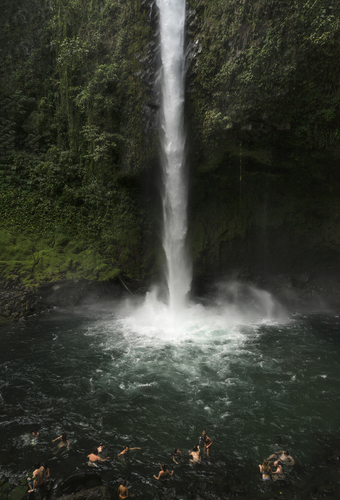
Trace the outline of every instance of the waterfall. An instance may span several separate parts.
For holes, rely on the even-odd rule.
[[[161,82],[162,104],[161,111],[162,117],[162,147],[163,193],[162,197],[163,205],[163,246],[166,257],[167,266],[166,273],[169,295],[169,308],[175,312],[184,308],[191,283],[191,267],[188,262],[186,251],[187,219],[187,187],[185,171],[185,132],[184,128],[185,70],[185,56],[184,49],[186,0],[157,0],[160,16],[160,34],[162,73]]]

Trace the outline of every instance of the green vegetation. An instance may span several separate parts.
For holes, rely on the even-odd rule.
[[[246,149],[266,148],[274,149],[287,145],[291,148],[301,148],[311,150],[339,150],[340,132],[339,111],[340,105],[338,51],[340,39],[340,5],[328,0],[309,1],[305,0],[285,0],[278,2],[274,0],[246,0],[241,3],[235,0],[218,0],[214,2],[204,1],[198,12],[195,35],[201,47],[193,97],[195,136],[199,138],[196,144],[204,144],[203,152],[214,145],[215,151],[214,158],[205,154],[202,163],[218,163],[228,153],[235,155],[241,141]],[[197,150],[197,158],[202,156],[202,147]]]
[[[13,236],[13,233],[2,230],[0,234],[0,254],[2,259],[0,263],[0,272],[2,276],[11,279],[20,278],[25,285],[34,287],[39,281],[67,279],[75,279],[82,277],[91,280],[101,280],[114,279],[120,274],[120,270],[114,267],[114,262],[93,247],[88,246],[84,240],[70,239],[60,234],[57,238],[44,239],[33,236]]]
[[[10,483],[3,480],[0,481],[0,500],[20,500],[26,495],[27,495],[28,488],[26,479],[22,479],[20,482],[20,485],[14,486]]]
[[[62,0],[19,2],[5,2],[0,24],[3,48],[0,59],[0,215],[2,234],[11,236],[17,243],[6,246],[7,236],[3,238],[0,260],[9,264],[3,272],[8,276],[13,261],[20,261],[25,274],[32,275],[35,281],[47,276],[86,277],[90,279],[107,279],[116,275],[119,268],[125,276],[139,280],[144,278],[142,254],[143,234],[147,229],[142,198],[140,194],[140,172],[146,171],[154,153],[153,138],[145,138],[141,120],[141,107],[147,88],[136,74],[144,69],[134,55],[145,56],[147,44],[152,33],[140,1],[125,3],[118,0],[95,0],[90,2]],[[58,243],[64,236],[68,245]]]

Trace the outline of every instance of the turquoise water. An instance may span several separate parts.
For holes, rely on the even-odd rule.
[[[35,317],[1,330],[0,379],[1,424],[0,429],[0,473],[14,481],[32,472],[33,462],[48,461],[54,483],[59,483],[69,476],[88,471],[86,457],[97,444],[106,442],[106,454],[112,458],[96,469],[105,484],[126,477],[132,492],[141,498],[169,495],[173,498],[226,498],[241,491],[246,498],[309,498],[322,484],[330,484],[335,494],[339,494],[340,469],[335,457],[340,454],[339,421],[340,400],[338,363],[340,352],[339,318],[334,315],[297,315],[263,319],[257,310],[253,318],[242,311],[220,305],[218,310],[194,306],[190,314],[173,322],[162,310],[128,305],[81,311],[71,314],[61,312]],[[287,476],[287,484],[263,485],[257,465],[272,452],[287,448],[297,463]],[[213,440],[211,458],[204,457],[201,467],[189,467],[187,451],[196,444],[203,429]],[[153,477],[163,462],[176,472],[166,487],[160,485]],[[57,447],[50,441],[65,431],[71,444],[69,449],[55,453]],[[184,459],[180,467],[173,464],[170,453],[176,446],[181,449]],[[143,448],[132,452],[124,461],[116,456],[126,444]],[[28,433],[37,428],[42,436],[34,447],[29,444]]]

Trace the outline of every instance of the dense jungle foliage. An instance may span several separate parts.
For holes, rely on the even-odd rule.
[[[141,108],[145,98],[146,87],[136,73],[141,72],[140,60],[146,53],[146,45],[152,37],[151,27],[140,1],[124,2],[117,0],[84,1],[55,0],[11,2],[2,0],[1,33],[1,92],[0,99],[1,183],[0,202],[3,252],[0,258],[5,265],[11,254],[14,260],[11,271],[16,275],[21,263],[32,280],[40,267],[40,275],[83,275],[94,278],[115,276],[120,268],[129,276],[140,279],[143,275],[143,230],[148,232],[141,201],[139,172],[146,170],[153,152],[152,135],[148,143],[143,130]]]
[[[0,263],[4,276],[20,275],[25,282],[82,276],[92,279],[108,279],[120,275],[139,282],[158,274],[159,248],[155,223],[158,206],[152,179],[158,160],[156,69],[157,59],[157,11],[155,3],[147,0],[15,0],[0,0],[2,14],[0,18],[0,246]],[[190,227],[195,273],[200,276],[217,275],[232,268],[256,268],[256,272],[285,272],[304,263],[311,268],[316,260],[304,258],[307,251],[337,254],[340,243],[338,209],[340,137],[339,106],[340,5],[330,0],[189,0],[188,5],[188,32],[187,117],[191,178]],[[296,246],[298,259],[291,255],[292,242]]]

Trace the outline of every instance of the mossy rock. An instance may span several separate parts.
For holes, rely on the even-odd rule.
[[[28,490],[27,484],[25,485],[16,487],[9,495],[8,498],[8,500],[21,500],[26,494]]]
[[[114,269],[113,269],[107,273],[107,279],[115,279],[119,276],[121,272],[120,269],[116,268]]]
[[[0,492],[0,499],[3,500],[1,499],[5,498],[5,494],[6,494],[10,486],[10,484],[9,482],[1,481]]]
[[[55,238],[55,245],[54,245],[56,248],[60,247],[64,247],[68,245],[69,241],[70,241],[69,238],[63,235],[60,235]]]

